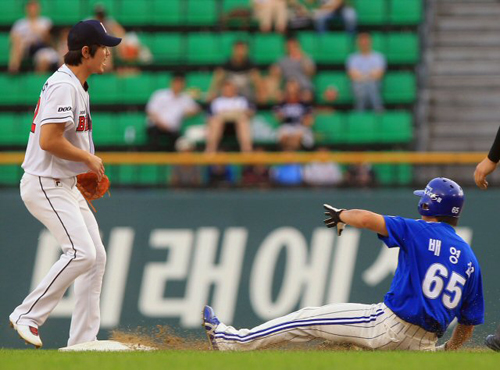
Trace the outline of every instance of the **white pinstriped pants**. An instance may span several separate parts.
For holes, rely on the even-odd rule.
[[[100,296],[106,260],[106,253],[99,232],[98,225],[84,198],[76,187],[76,178],[62,179],[58,181],[51,178],[39,177],[25,173],[21,181],[21,196],[29,212],[49,230],[61,246],[63,253],[40,283],[10,315],[10,320],[18,324],[39,327],[43,324],[63,296],[68,287],[75,281],[75,307],[73,311],[68,345],[72,345],[95,340],[100,326]]]
[[[397,316],[383,303],[369,305],[348,303],[346,304],[333,304],[320,307],[308,307],[279,318],[267,322],[252,329],[243,329],[239,330],[221,323],[215,330],[215,340],[219,350],[225,351],[229,350],[242,351],[253,350],[284,342],[307,342],[317,338],[328,340],[333,343],[349,343],[363,348],[383,350],[415,350],[434,351],[437,337],[434,333],[428,332],[418,326],[405,322]]]

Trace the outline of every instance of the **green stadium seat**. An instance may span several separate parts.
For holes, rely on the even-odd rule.
[[[18,75],[17,76],[6,73],[0,73],[0,88],[4,93],[0,95],[0,104],[5,105],[18,104],[23,98],[22,81],[22,77]],[[33,103],[36,104],[36,101]]]
[[[0,33],[0,65],[4,66],[8,65],[10,49],[10,38],[8,33]]]
[[[166,173],[161,166],[157,165],[142,165],[138,167],[138,174],[137,185],[165,185],[167,182]]]
[[[252,55],[254,61],[258,64],[270,64],[275,62],[285,55],[284,40],[282,36],[277,34],[258,34],[254,37],[251,49],[252,50],[250,54]]]
[[[415,75],[411,72],[388,72],[384,79],[382,86],[382,95],[385,103],[411,103],[415,102],[417,89]]]
[[[317,145],[324,145],[341,144],[346,142],[348,138],[347,135],[347,130],[344,113],[320,113],[316,115],[313,129]]]
[[[100,76],[95,75],[90,77],[88,82],[89,84],[89,91],[91,104],[107,104],[116,103],[118,100],[119,89],[118,84],[118,79],[116,75],[112,73],[107,73],[109,74],[99,75]]]
[[[324,94],[325,90],[331,86],[336,88],[338,92],[338,97],[335,103],[348,103],[352,102],[353,98],[352,92],[351,85],[349,78],[344,72],[321,72],[316,75],[315,82],[316,100],[322,103],[326,103],[324,98]]]
[[[400,164],[402,165],[398,165],[398,170],[397,177],[396,181],[398,185],[409,185],[412,183],[413,179],[413,166],[412,166],[408,164]]]
[[[168,88],[170,87],[172,77],[170,73],[161,72],[157,72],[154,76],[152,83],[153,83],[152,90],[150,95],[152,95],[156,90]]]
[[[118,129],[118,115],[111,113],[103,113],[97,112],[92,115],[92,135],[94,143],[98,147],[102,145],[123,145],[124,140],[122,135]]]
[[[318,39],[320,36],[315,32],[303,31],[298,34],[298,39],[302,49],[307,55],[317,62],[318,62],[317,57],[318,53],[320,52]]]
[[[190,25],[207,26],[215,25],[218,21],[217,2],[216,0],[187,0],[186,24]]]
[[[24,1],[16,0],[0,0],[0,10],[1,8],[0,17],[0,25],[6,25],[10,26],[17,20],[24,16]]]
[[[152,20],[155,25],[180,25],[184,23],[183,8],[183,0],[152,0]]]
[[[151,73],[143,72],[143,73],[136,75],[120,77],[118,80],[119,88],[119,101],[124,103],[128,103],[143,104],[147,102],[150,96],[153,91],[153,81],[154,77]]]
[[[201,126],[205,124],[206,124],[206,116],[203,114],[197,114],[197,115],[183,119],[181,128],[180,130],[181,136],[185,134],[188,129],[193,126]]]
[[[356,10],[358,15],[359,23],[363,25],[382,25],[387,23],[387,7],[386,0],[355,0],[354,2]]]
[[[71,26],[81,20],[85,18],[86,11],[83,6],[83,2],[79,1],[57,0],[52,0],[48,1],[46,0],[41,2],[42,13],[48,16],[52,21],[56,25],[66,25]]]
[[[407,164],[396,165],[392,164],[379,164],[372,166],[378,183],[382,185],[407,185],[411,184],[413,176],[412,171],[412,166]]]
[[[390,0],[389,7],[389,22],[394,25],[415,25],[419,24],[422,18],[422,0]]]
[[[0,125],[2,134],[0,136],[0,145],[13,145],[18,144],[16,139],[17,139],[16,135],[18,130],[17,129],[19,124],[18,115],[14,113],[2,113],[0,116]],[[26,131],[26,139],[28,135]]]
[[[223,63],[224,57],[220,49],[219,36],[214,33],[192,33],[188,35],[187,46],[187,58],[188,64],[194,65],[213,64]]]
[[[153,11],[152,4],[150,1],[138,0],[121,0],[118,8],[116,13],[113,13],[113,15],[121,24],[126,25],[147,25],[151,23]]]
[[[140,37],[143,42],[149,47],[151,52],[153,55],[153,62],[156,64],[181,64],[184,59],[184,37],[179,33],[157,33],[155,34],[141,34]]]
[[[18,165],[1,165],[0,168],[0,185],[8,185],[10,186],[19,185],[20,180],[23,174],[23,172],[22,168]]]
[[[137,184],[139,175],[138,172],[139,166],[135,165],[120,165],[119,167],[118,165],[118,170],[117,181],[119,185],[133,185]]]
[[[317,36],[318,40],[318,49],[315,58],[316,62],[321,64],[323,63],[327,64],[334,63],[344,63],[348,56],[352,51],[352,40],[350,36],[344,33],[326,33],[326,34]]]
[[[412,139],[413,134],[411,114],[405,111],[388,111],[380,118],[379,127],[379,142],[384,143],[409,143]]]
[[[376,114],[372,113],[358,112],[351,112],[347,117],[347,142],[351,144],[366,144],[375,143],[378,141],[377,128],[377,118]]]
[[[390,64],[417,64],[419,57],[419,42],[417,34],[413,33],[390,33],[387,37],[387,50],[386,55],[387,59]]]
[[[49,74],[42,74],[29,73],[20,76],[21,81],[22,97],[20,103],[26,104],[32,106],[36,106],[38,100],[42,89],[44,84],[50,76]]]
[[[387,39],[386,34],[379,32],[375,32],[371,33],[372,42],[372,46],[373,50],[381,53],[385,55],[386,57],[387,47]],[[353,45],[355,50],[357,47]]]
[[[247,9],[251,8],[251,0],[223,0],[223,4],[222,11],[225,13],[238,8],[247,8]]]
[[[189,92],[190,91],[197,101],[205,101],[209,90],[212,79],[212,74],[209,72],[190,72],[186,77],[186,86]]]
[[[126,112],[118,115],[118,130],[122,138],[122,144],[127,145],[142,145],[146,143],[146,118],[145,113],[141,112]]]

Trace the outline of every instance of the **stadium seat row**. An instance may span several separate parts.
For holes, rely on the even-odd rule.
[[[223,63],[230,57],[232,43],[237,40],[247,40],[250,46],[250,54],[253,61],[260,65],[267,65],[275,62],[285,54],[284,36],[276,34],[251,34],[243,32],[208,33],[166,33],[140,33],[139,36],[143,43],[149,47],[153,55],[153,64],[160,65],[214,65]],[[350,54],[356,50],[353,40],[349,35],[339,32],[334,32],[319,36],[314,32],[307,32],[299,33],[299,39],[304,49],[317,64],[344,64]],[[395,32],[386,34],[380,33],[372,33],[374,49],[384,54],[390,64],[417,64],[419,57],[419,42],[417,34],[409,32]],[[9,56],[9,35],[3,32],[0,36],[0,65],[7,65]]]
[[[382,114],[353,112],[347,113],[320,113],[316,115],[313,129],[318,144],[332,145],[341,144],[349,145],[362,144],[401,144],[408,143],[413,139],[412,117],[407,111],[388,111]],[[92,114],[93,124],[93,136],[96,146],[117,146],[144,145],[146,141],[146,121],[144,113],[140,112],[134,113],[127,112],[118,114],[106,113],[96,113]],[[0,146],[15,145],[26,145],[33,116],[32,114],[2,113],[0,117],[0,124],[2,131],[0,138]],[[276,129],[279,125],[272,112],[259,111],[256,118],[269,127],[271,131]],[[182,130],[184,134],[189,127],[196,125],[202,125],[206,123],[206,116],[202,114],[185,121]],[[260,144],[269,144],[267,140],[262,140]]]
[[[111,186],[168,186],[171,182],[171,174],[172,166],[148,165],[106,165],[106,173],[110,179]],[[396,165],[390,165],[382,164],[373,166],[377,181],[382,185],[407,185],[411,183],[412,179],[412,167],[406,164]],[[21,167],[17,165],[0,165],[0,186],[14,186],[18,185],[23,172]],[[233,165],[237,183],[241,183],[241,173],[242,167]],[[206,171],[203,174],[206,181]]]
[[[217,24],[222,16],[236,8],[243,7],[249,8],[252,0],[70,0],[40,0],[43,14],[51,18],[56,25],[69,25],[92,15],[95,3],[104,3],[109,14],[125,25],[134,26],[146,25],[171,26],[212,26]],[[422,0],[354,0],[353,4],[357,11],[360,24],[367,25],[417,25],[422,19]],[[9,25],[24,15],[23,6],[26,0],[0,0],[0,24]]]
[[[115,74],[107,74],[100,76],[94,76],[89,79],[89,90],[92,104],[114,104],[118,105],[135,104],[145,104],[153,92],[159,89],[168,87],[171,77],[170,73],[162,73],[145,72],[133,76],[121,77]],[[6,93],[0,96],[0,105],[15,105],[20,104],[35,105],[41,89],[48,75],[26,74],[14,76],[5,73],[0,75],[0,89]],[[416,95],[416,82],[415,75],[411,72],[401,71],[387,72],[383,81],[382,90],[384,102],[392,104],[405,104],[414,102]],[[325,71],[317,74],[314,80],[317,102],[324,103],[323,92],[330,87],[337,88],[339,95],[336,103],[348,104],[353,102],[353,98],[350,81],[345,72],[337,72]],[[186,75],[186,82],[188,90],[198,101],[203,101],[209,89],[213,74],[209,72],[192,72]]]

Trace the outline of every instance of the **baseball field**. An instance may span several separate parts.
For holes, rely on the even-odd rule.
[[[0,360],[1,368],[10,370],[21,369],[26,370],[57,369],[97,369],[102,370],[121,369],[142,369],[146,370],[165,369],[218,369],[271,369],[275,370],[288,369],[359,369],[383,370],[402,369],[406,370],[455,369],[498,369],[500,357],[497,353],[480,351],[466,351],[450,353],[385,352],[351,351],[262,351],[242,353],[227,353],[203,351],[166,351],[123,353],[62,353],[52,350],[0,350]]]

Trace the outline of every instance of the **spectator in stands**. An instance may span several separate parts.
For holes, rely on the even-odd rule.
[[[261,32],[271,32],[273,23],[277,33],[285,34],[287,29],[288,15],[287,0],[253,0],[254,17],[258,20]]]
[[[210,187],[220,187],[225,188],[233,186],[236,184],[236,168],[231,165],[212,165],[208,167],[208,182]]]
[[[376,178],[375,173],[372,166],[368,163],[364,163],[360,164],[354,164],[349,166],[345,174],[345,185],[349,187],[372,187],[376,185]]]
[[[206,152],[211,153],[216,152],[226,124],[234,124],[238,141],[241,149],[244,153],[252,151],[252,139],[250,123],[250,118],[253,113],[253,110],[248,100],[244,97],[238,95],[238,91],[236,86],[232,80],[225,80],[222,87],[222,91],[220,96],[213,100],[210,106],[210,117],[208,121]]]
[[[176,165],[172,167],[172,186],[181,188],[192,187],[198,187],[202,185],[202,168],[197,165]],[[175,148],[177,152],[182,153],[192,153],[195,149],[195,144],[191,141],[184,137],[180,137],[175,143]]]
[[[347,69],[350,77],[355,98],[355,108],[360,111],[365,111],[369,105],[376,111],[382,111],[383,107],[381,95],[381,82],[386,69],[386,59],[382,54],[372,50],[372,43],[371,36],[366,33],[360,33],[357,42],[360,51],[350,56],[347,62]]]
[[[137,63],[149,63],[152,59],[152,55],[149,49],[143,45],[135,32],[127,32],[124,27],[119,24],[114,18],[109,15],[104,5],[100,3],[97,3],[94,8],[94,18],[100,21],[111,35],[122,38],[122,41],[116,49],[116,53],[115,57],[126,63],[132,64]],[[107,59],[106,70],[109,71],[113,70],[115,64],[112,57]]]
[[[246,187],[253,187],[266,188],[270,186],[270,179],[269,166],[262,164],[258,164],[254,165],[247,165],[243,167],[242,174],[242,185]],[[254,150],[254,152],[264,153],[263,148],[259,147]]]
[[[179,73],[174,75],[170,89],[162,89],[153,93],[147,104],[146,109],[148,120],[148,127],[147,131],[149,140],[149,150],[161,150],[174,151],[174,142],[178,139],[182,121],[186,117],[194,116],[200,112],[200,108],[196,102],[184,91],[185,87],[185,76]]]
[[[53,60],[49,58],[54,55],[43,49],[51,49],[50,44],[50,31],[52,27],[52,23],[50,19],[46,17],[40,16],[41,7],[39,1],[35,0],[29,0],[25,6],[25,17],[16,21],[13,26],[10,33],[10,39],[11,45],[8,69],[10,73],[16,73],[19,71],[23,58],[27,57],[34,62],[36,71],[47,71],[53,62]]]
[[[278,61],[277,65],[283,78],[286,82],[290,80],[297,80],[304,93],[304,99],[310,101],[313,99],[313,86],[312,79],[316,72],[316,67],[314,61],[304,53],[297,38],[293,37],[289,37],[286,42],[287,55],[285,57]]]
[[[281,146],[284,150],[294,151],[300,149],[301,147],[310,148],[314,145],[314,140],[311,128],[314,122],[314,118],[311,105],[303,99],[301,89],[299,83],[295,80],[289,80],[286,84],[285,88],[284,99],[279,105],[275,106],[274,110],[276,117],[280,123],[280,127],[278,130],[278,139]]]
[[[303,171],[304,183],[313,186],[333,186],[338,185],[342,182],[343,178],[342,172],[339,165],[333,162],[313,162],[304,166]],[[317,152],[323,153],[327,153],[329,149],[325,147],[317,148]]]
[[[342,18],[346,31],[353,35],[355,34],[357,25],[357,14],[354,8],[350,5],[348,0],[320,0],[320,5],[313,13],[314,22],[317,32],[324,33],[328,30],[328,23],[332,20],[339,18]]]
[[[211,101],[220,94],[220,90],[224,80],[232,80],[241,95],[245,97],[252,102],[256,100],[260,102],[265,99],[262,87],[262,82],[259,71],[249,58],[249,50],[248,45],[245,41],[237,40],[232,47],[232,54],[229,60],[223,65],[215,70],[211,85],[209,91],[207,100]]]

